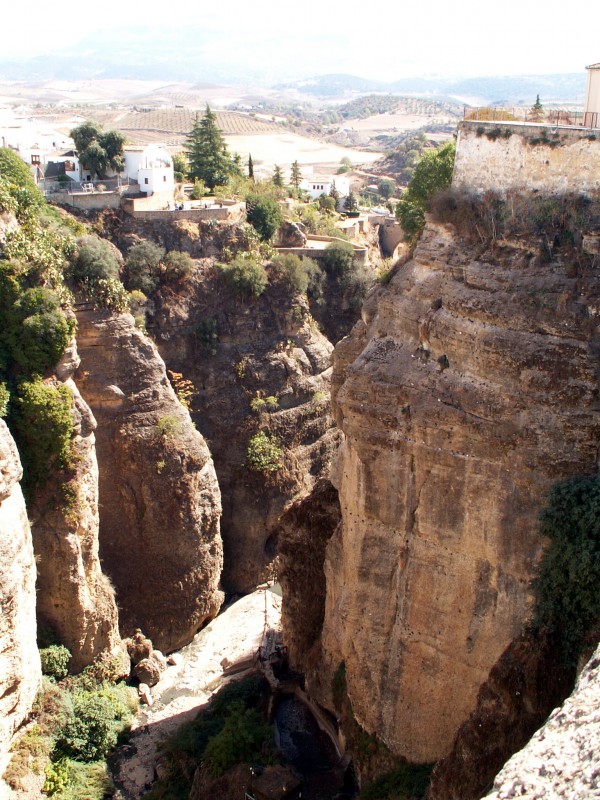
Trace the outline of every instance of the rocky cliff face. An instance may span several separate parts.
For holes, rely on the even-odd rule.
[[[313,322],[305,299],[272,280],[260,299],[241,297],[231,290],[210,258],[199,263],[195,274],[180,291],[166,290],[156,299],[156,312],[150,326],[169,369],[180,373],[196,387],[192,403],[192,417],[209,442],[223,498],[222,530],[225,552],[223,587],[232,592],[248,592],[269,575],[275,553],[276,529],[283,510],[291,501],[308,493],[319,476],[325,472],[338,438],[329,409],[330,362],[332,347]],[[260,430],[276,438],[284,452],[280,469],[265,474],[249,469],[246,458],[249,441]],[[258,409],[253,401],[271,397],[273,405]]]
[[[101,568],[99,558],[98,472],[94,433],[96,421],[71,377],[80,361],[74,343],[66,352],[56,370],[57,375],[69,386],[73,397],[72,412],[74,423],[74,434],[71,446],[73,468],[67,473],[54,474],[39,493],[30,510],[34,547],[38,564],[38,592],[37,612],[40,623],[49,623],[72,654],[71,668],[78,671],[89,664],[104,650],[112,651],[119,644],[118,615],[113,589]]]
[[[598,305],[600,282],[592,272],[532,258],[531,242],[504,243],[488,250],[460,240],[451,226],[428,224],[413,257],[388,284],[374,292],[363,308],[363,319],[336,349],[333,376],[335,414],[345,437],[334,482],[338,485],[343,521],[328,545],[325,567],[327,594],[323,632],[323,667],[312,691],[330,703],[331,678],[344,661],[348,692],[357,721],[369,732],[379,736],[395,753],[420,762],[437,760],[449,750],[455,731],[474,706],[478,688],[505,647],[518,632],[530,604],[528,584],[542,545],[536,533],[536,520],[549,484],[569,474],[590,474],[597,470],[598,412]]]
[[[449,754],[437,763],[433,771],[426,800],[478,800],[488,790],[501,767],[516,751],[523,747],[556,706],[560,704],[573,688],[575,668],[560,662],[560,647],[555,639],[545,634],[525,632],[509,645],[493,668],[478,693],[476,708],[459,729]]]
[[[557,708],[524,749],[511,758],[495,779],[493,790],[487,797],[491,800],[501,800],[516,797],[532,800],[539,798],[586,800],[600,795],[600,648],[598,648],[584,669],[572,694],[561,707]]]
[[[100,554],[105,569],[115,584],[120,611],[121,633],[127,636],[140,626],[159,650],[170,651],[188,642],[205,621],[215,615],[223,598],[218,588],[222,562],[222,546],[219,530],[220,494],[210,454],[202,436],[195,430],[188,413],[177,398],[167,378],[163,362],[150,340],[135,328],[132,316],[96,312],[82,306],[77,312],[79,328],[78,340],[81,362],[77,381],[98,422],[96,434],[99,469],[100,525]]]
[[[36,643],[35,588],[35,563],[28,518],[19,483],[22,473],[18,452],[5,423],[0,418],[0,764],[6,754],[11,736],[30,711],[41,679],[40,661]]]

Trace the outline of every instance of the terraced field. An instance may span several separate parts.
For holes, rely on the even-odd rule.
[[[186,108],[165,108],[146,111],[130,111],[115,121],[116,126],[124,132],[129,131],[153,131],[170,134],[187,134],[192,129],[196,114],[193,110]],[[222,131],[224,135],[246,135],[267,134],[276,132],[280,129],[273,123],[235,112],[215,111],[217,124]]]

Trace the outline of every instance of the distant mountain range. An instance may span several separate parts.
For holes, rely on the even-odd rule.
[[[562,102],[583,102],[586,88],[586,75],[582,73],[564,74],[479,77],[460,79],[447,79],[440,77],[422,77],[406,78],[388,83],[368,80],[353,75],[337,74],[316,76],[309,79],[277,84],[274,88],[281,90],[291,90],[325,99],[339,98],[351,95],[377,93],[424,96],[498,105],[515,104],[533,104],[538,93],[543,103]]]
[[[237,43],[216,39],[214,34],[197,28],[182,27],[166,36],[164,30],[154,27],[140,27],[134,31],[118,29],[95,33],[54,53],[27,58],[0,59],[0,81],[36,82],[40,81],[129,80],[176,82],[272,87],[282,92],[328,101],[344,101],[361,94],[380,93],[426,96],[464,101],[470,99],[479,104],[533,103],[538,93],[543,102],[583,102],[586,73],[469,78],[458,80],[436,77],[405,78],[388,82],[375,81],[347,74],[329,74],[298,80],[305,59],[292,58],[287,49],[292,45],[277,41],[270,54],[271,74],[266,67],[267,61],[253,57],[251,37]]]

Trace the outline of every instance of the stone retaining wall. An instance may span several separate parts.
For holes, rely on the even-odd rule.
[[[460,125],[452,185],[456,188],[486,191],[503,191],[518,189],[554,194],[571,192],[592,193],[600,191],[600,130],[577,127],[554,127],[542,124],[502,122],[464,121]]]

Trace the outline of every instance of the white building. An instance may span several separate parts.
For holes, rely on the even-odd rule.
[[[123,152],[125,164],[124,176],[139,183],[140,191],[150,196],[157,193],[169,193],[172,197],[175,187],[173,161],[168,151],[161,145],[152,144],[145,146],[132,146],[126,145]]]
[[[25,162],[35,168],[42,168],[47,162],[47,155],[51,152],[59,150],[67,150],[73,147],[73,143],[69,136],[57,130],[50,125],[36,118],[17,114],[12,108],[0,108],[0,146],[10,148],[16,151]],[[35,169],[36,174],[39,169]]]
[[[111,169],[107,173],[107,178],[121,177],[124,181],[137,182],[141,192],[149,196],[166,194],[171,200],[175,189],[173,161],[171,155],[162,145],[151,144],[149,145],[125,145],[123,149],[124,171],[117,173]],[[81,168],[80,181],[89,182],[93,177],[89,171]]]
[[[339,194],[340,198],[347,197],[350,193],[350,180],[344,175],[337,175],[324,177],[314,175],[309,178],[303,178],[300,184],[300,189],[307,192],[313,201],[324,194],[329,195],[333,187]]]
[[[588,71],[588,76],[584,120],[584,125],[592,127],[600,127],[600,62],[586,67]]]

